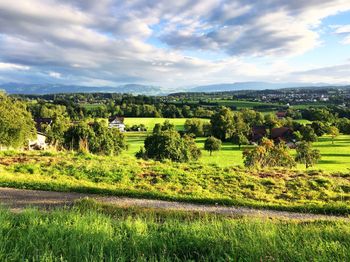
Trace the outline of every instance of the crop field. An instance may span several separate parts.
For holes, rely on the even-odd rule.
[[[148,261],[348,261],[350,252],[350,224],[343,221],[311,221],[305,222],[262,219],[228,218],[218,216],[177,212],[157,212],[153,210],[114,208],[110,206],[102,206],[87,200],[77,204],[72,210],[64,209],[59,209],[49,212],[28,209],[21,213],[12,213],[4,209],[0,209],[0,261],[7,261]]]

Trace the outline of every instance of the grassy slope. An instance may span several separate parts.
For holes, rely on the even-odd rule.
[[[121,210],[102,207],[84,203],[71,211],[63,210],[58,210],[51,213],[42,213],[32,210],[28,210],[20,214],[11,213],[5,210],[0,210],[0,261],[7,261],[126,261],[249,261],[349,261],[350,247],[350,224],[340,221],[336,222],[320,221],[303,222],[253,219],[232,219],[220,217],[178,213],[161,214],[146,210]]]
[[[284,210],[307,211],[321,213],[350,214],[350,174],[337,174],[331,175],[318,172],[309,172],[282,170],[268,170],[261,172],[251,172],[233,167],[222,167],[200,163],[183,164],[168,162],[141,161],[129,156],[111,157],[66,154],[62,153],[57,155],[47,156],[47,154],[31,153],[23,155],[16,154],[0,158],[0,186],[5,186],[49,190],[87,192],[173,200],[207,203],[216,203],[234,205],[242,205],[260,208],[268,208]]]

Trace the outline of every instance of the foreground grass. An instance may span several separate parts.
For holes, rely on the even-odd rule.
[[[318,171],[275,170],[257,171],[251,171],[234,167],[222,167],[200,163],[188,163],[184,164],[168,162],[145,161],[126,156],[114,157],[109,157],[63,153],[46,153],[33,152],[25,154],[10,153],[0,158],[0,186],[59,191],[73,191],[125,196],[204,203],[236,205],[294,211],[334,214],[350,214],[350,173],[337,173],[329,174]]]
[[[139,261],[348,261],[350,257],[350,224],[340,221],[313,221],[303,222],[260,219],[233,219],[215,216],[208,216],[180,213],[159,213],[143,210],[129,210],[105,208],[89,203],[76,206],[73,210],[57,210],[46,214],[35,210],[27,210],[19,214],[10,213],[4,209],[0,210],[0,261]]]

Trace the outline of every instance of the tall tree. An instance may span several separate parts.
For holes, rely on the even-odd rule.
[[[330,126],[328,130],[328,134],[331,136],[332,140],[332,144],[334,144],[334,139],[339,136],[339,129],[335,126]]]
[[[297,144],[296,151],[297,154],[296,155],[295,160],[300,163],[305,164],[305,167],[308,168],[311,166],[312,166],[320,160],[321,156],[319,150],[315,149],[312,149],[312,145],[310,142],[302,141]]]
[[[17,148],[28,144],[30,138],[34,138],[35,134],[35,126],[30,112],[28,111],[25,103],[8,97],[6,95],[0,94],[0,146],[12,147]]]
[[[233,120],[234,116],[233,112],[229,109],[225,107],[222,107],[217,113],[213,115],[211,119],[212,131],[213,136],[223,141],[227,140],[227,139],[231,138],[235,130],[234,124]]]

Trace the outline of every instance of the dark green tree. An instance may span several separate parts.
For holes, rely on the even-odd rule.
[[[212,136],[210,136],[205,140],[204,147],[205,150],[209,151],[211,157],[213,151],[219,151],[221,147],[222,142],[221,141],[221,140],[216,138]]]
[[[233,112],[229,109],[225,107],[222,107],[217,113],[213,115],[211,119],[212,131],[212,135],[219,139],[223,141],[225,141],[230,138],[231,138],[235,130],[234,124],[233,120],[234,116]]]
[[[144,149],[142,149],[135,155],[138,157],[153,159],[161,161],[167,159],[177,162],[187,162],[193,160],[197,160],[201,155],[200,151],[197,147],[195,141],[191,137],[187,136],[181,137],[179,133],[173,128],[169,129],[163,128],[164,124],[154,131],[152,135],[147,137],[144,142]]]

